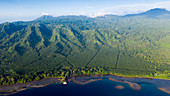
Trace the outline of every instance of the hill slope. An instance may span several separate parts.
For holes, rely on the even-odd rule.
[[[92,18],[84,16],[69,16],[53,17],[49,16],[45,17],[41,17],[33,21],[27,22],[23,22],[5,23],[0,25],[0,71],[2,80],[0,80],[0,84],[11,84],[19,82],[23,83],[28,81],[37,80],[45,77],[78,75],[85,74],[116,74],[133,75],[148,76],[153,77],[155,73],[159,74],[168,74],[170,71],[170,38],[170,26],[169,19],[159,19],[147,17],[140,17],[135,15],[122,17],[118,16],[107,15],[102,17]],[[152,14],[152,10],[142,14]]]

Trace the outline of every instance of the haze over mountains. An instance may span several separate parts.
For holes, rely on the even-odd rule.
[[[168,19],[166,18],[170,15],[170,11],[169,11],[165,9],[159,8],[154,8],[156,9],[151,9],[145,12],[136,14],[128,14],[123,16],[115,15],[110,14],[110,15],[115,16],[121,17],[134,16],[143,16],[153,18],[164,18]],[[40,17],[35,20],[44,20],[57,18],[58,17],[53,17],[49,15],[44,15]],[[63,16],[58,16],[61,17],[65,17]],[[77,15],[73,15],[71,16],[75,16]],[[101,17],[103,16],[99,16],[97,17]],[[82,16],[84,15],[79,15]],[[109,15],[104,15],[107,16]]]
[[[157,72],[163,73],[165,71],[170,73],[170,12],[164,9],[155,8],[143,13],[137,14],[132,14],[123,16],[107,15],[99,17],[93,18],[88,17],[84,16],[66,16],[54,17],[45,15],[45,16],[40,17],[35,20],[27,22],[22,22],[22,21],[10,23],[4,23],[0,25],[0,74],[10,74],[12,73],[3,73],[7,70],[14,70],[18,74],[24,74],[36,72],[43,72],[49,70],[60,70],[57,68],[67,67],[75,69],[87,68],[102,67],[108,68],[110,72],[120,73],[133,74],[153,74]]]
[[[142,13],[137,14],[133,14],[125,15],[126,16],[144,16],[152,18],[165,18],[169,17],[170,11],[169,11],[165,9],[155,8],[156,9],[152,9]]]

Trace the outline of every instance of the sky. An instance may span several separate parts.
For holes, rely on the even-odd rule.
[[[106,14],[123,15],[127,14],[131,14],[138,13],[146,11],[150,9],[157,8],[164,8],[168,10],[170,10],[170,0],[0,0],[0,23],[8,22],[21,21],[28,21],[33,20],[43,15],[51,15],[55,17],[65,15],[83,15],[91,17],[102,16]]]

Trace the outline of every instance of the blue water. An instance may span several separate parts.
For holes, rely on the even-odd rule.
[[[116,82],[106,79],[102,79],[102,80],[89,83],[84,85],[80,85],[72,82],[70,82],[66,85],[58,84],[54,83],[44,87],[38,88],[30,88],[24,91],[22,91],[12,95],[10,96],[170,96],[170,94],[164,92],[158,89],[157,88],[155,85],[148,83],[142,83],[138,84],[142,87],[142,89],[137,91],[132,89],[127,83],[124,83]],[[121,89],[117,89],[114,87],[118,85],[121,85],[125,87],[126,88],[119,90]]]

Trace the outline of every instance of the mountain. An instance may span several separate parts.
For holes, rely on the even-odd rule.
[[[56,17],[54,17],[49,15],[44,15],[36,19],[37,21],[46,20],[52,19]]]
[[[13,84],[18,82],[22,83],[34,80],[38,80],[42,78],[53,77],[65,77],[67,76],[89,74],[87,75],[98,74],[109,74],[129,76],[136,76],[155,77],[156,79],[155,72],[160,79],[163,73],[165,79],[169,78],[170,66],[170,24],[170,19],[153,18],[134,16],[128,17],[124,17],[111,15],[107,15],[102,17],[92,18],[84,16],[63,16],[57,17],[47,16],[43,16],[35,20],[27,22],[20,22],[6,23],[0,24],[0,79],[0,84],[3,85]],[[152,14],[156,12],[159,14],[168,13],[164,10],[154,9],[140,14]]]
[[[156,15],[157,16],[165,14],[170,14],[170,11],[169,11],[165,9],[155,8],[156,9],[152,9],[143,13],[140,14],[143,15]]]
[[[155,9],[151,9],[145,12],[137,14],[129,14],[124,16],[143,16],[153,18],[169,18],[170,14],[170,11],[166,10],[167,9],[156,8]]]

